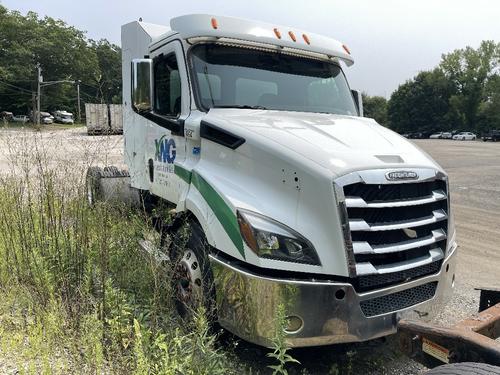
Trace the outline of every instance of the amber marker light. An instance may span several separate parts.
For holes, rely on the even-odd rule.
[[[280,31],[276,28],[273,29],[273,30],[275,34],[278,39],[281,39],[281,35]]]
[[[348,54],[350,55],[351,53],[348,47],[344,44],[342,46],[343,48],[347,53]]]
[[[295,42],[296,42],[296,37],[292,31],[289,31],[288,33],[291,39]]]
[[[304,40],[306,43],[306,44],[310,45],[310,41],[308,36],[306,34],[302,34],[302,36]]]
[[[241,213],[238,210],[237,215],[237,220],[240,228],[240,232],[246,244],[257,254],[258,254],[258,245],[254,235],[253,230],[251,226]]]
[[[218,28],[218,24],[216,19],[215,18],[211,18],[211,25],[213,29],[217,29]]]

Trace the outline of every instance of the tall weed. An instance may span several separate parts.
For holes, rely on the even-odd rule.
[[[48,144],[42,133],[19,133],[12,139],[0,138],[2,150],[10,161],[7,173],[0,173],[0,302],[0,351],[5,358],[17,357],[17,370],[22,373],[61,373],[214,374],[228,374],[238,372],[227,353],[217,348],[215,336],[210,333],[202,311],[190,325],[179,320],[171,304],[171,271],[168,265],[160,265],[139,249],[138,242],[144,234],[153,231],[149,218],[143,212],[126,207],[101,203],[90,209],[86,203],[84,188],[84,174],[87,166],[107,158],[99,150],[83,146],[68,160],[57,160],[62,151]]]

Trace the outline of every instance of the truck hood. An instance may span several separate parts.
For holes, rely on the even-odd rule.
[[[337,176],[357,170],[380,168],[422,167],[442,170],[428,155],[402,136],[378,124],[372,119],[357,117],[327,114],[283,111],[240,109],[211,109],[204,120],[232,132],[245,138],[248,143],[258,145],[264,138],[286,148],[290,152],[297,153],[332,171]]]

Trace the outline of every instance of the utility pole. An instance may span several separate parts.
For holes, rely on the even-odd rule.
[[[41,68],[40,63],[37,63],[37,110],[35,114],[36,122],[37,125],[40,125],[40,117],[41,91],[41,86],[42,78],[41,73],[42,69]]]
[[[31,119],[35,125],[36,122],[36,115],[37,105],[36,94],[33,90],[32,92],[32,115]]]
[[[79,80],[76,81],[77,87],[77,93],[78,111],[78,121],[80,124],[81,120],[81,113],[80,96],[80,85],[81,81]]]

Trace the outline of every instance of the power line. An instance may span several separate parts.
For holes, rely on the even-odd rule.
[[[26,89],[18,86],[13,85],[4,81],[0,81],[0,83],[4,84],[5,85],[22,91],[26,92],[30,94],[33,92],[31,91]]]

